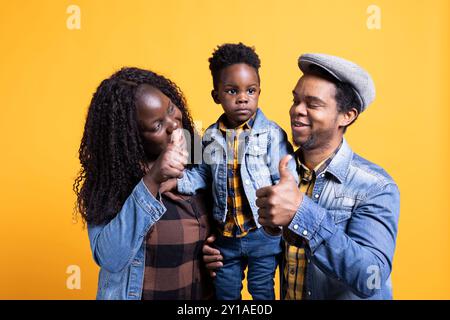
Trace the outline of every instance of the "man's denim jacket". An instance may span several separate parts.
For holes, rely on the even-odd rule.
[[[311,198],[305,196],[292,221],[288,227],[290,231],[307,240],[306,252],[305,299],[392,299],[391,272],[396,241],[400,204],[399,190],[395,182],[383,169],[355,154],[344,139],[342,146],[325,171],[317,177]]]
[[[259,228],[255,191],[262,187],[273,185],[279,182],[279,161],[286,155],[294,153],[283,129],[273,122],[267,119],[258,107],[253,125],[247,135],[242,134],[239,139],[245,139],[245,143],[239,143],[245,148],[238,151],[243,154],[240,171],[244,191],[249,203],[256,223]],[[194,166],[191,170],[184,170],[184,176],[177,181],[178,192],[186,194],[194,194],[197,189],[212,188],[213,200],[213,218],[220,223],[224,223],[226,219],[227,207],[227,143],[216,122],[206,130],[202,140],[203,162]],[[296,163],[294,157],[288,162],[288,167],[298,181],[298,175],[296,171]]]

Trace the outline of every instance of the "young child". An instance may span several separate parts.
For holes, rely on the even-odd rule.
[[[203,154],[203,162],[184,172],[184,176],[177,181],[178,192],[192,194],[199,189],[212,187],[214,208],[213,213],[218,235],[215,244],[224,257],[223,266],[217,271],[215,279],[216,297],[221,300],[236,300],[241,298],[242,283],[245,269],[248,265],[248,289],[254,300],[274,300],[274,276],[281,247],[281,229],[264,230],[258,222],[258,209],[255,203],[257,189],[277,183],[280,179],[278,167],[281,158],[293,152],[284,132],[277,124],[268,120],[258,106],[258,101],[261,90],[259,72],[260,60],[254,49],[241,43],[220,45],[209,60],[213,81],[213,89],[211,93],[214,102],[222,106],[224,113],[218,120],[206,130],[202,140]],[[297,178],[295,161],[291,159],[288,166]]]

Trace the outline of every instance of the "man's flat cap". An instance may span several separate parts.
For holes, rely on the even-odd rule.
[[[357,96],[360,102],[360,112],[364,111],[373,101],[375,97],[375,87],[372,79],[368,72],[366,71],[358,65],[352,62],[342,58],[325,54],[308,53],[300,56],[298,62],[299,67],[304,74],[314,74],[314,70],[318,67],[324,70],[339,81],[349,84],[353,89]]]

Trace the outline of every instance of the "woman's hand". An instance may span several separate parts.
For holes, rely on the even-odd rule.
[[[152,194],[156,195],[161,184],[172,178],[181,178],[185,167],[188,162],[188,153],[186,150],[186,145],[183,134],[182,129],[177,129],[172,133],[171,140],[166,149],[158,157],[144,177],[144,182]]]
[[[202,249],[203,255],[203,260],[208,271],[211,277],[215,277],[216,275],[215,270],[223,266],[223,257],[220,253],[220,251],[212,247],[213,242],[217,239],[215,235],[210,235],[206,240],[204,244]]]

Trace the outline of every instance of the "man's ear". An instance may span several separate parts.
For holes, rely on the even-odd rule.
[[[351,108],[351,109],[344,113],[342,113],[342,116],[340,120],[339,126],[342,127],[346,127],[353,123],[357,118],[359,115],[359,113],[356,108]]]
[[[211,92],[211,96],[216,104],[220,104],[220,102],[218,98],[218,94],[217,90],[213,89]]]

